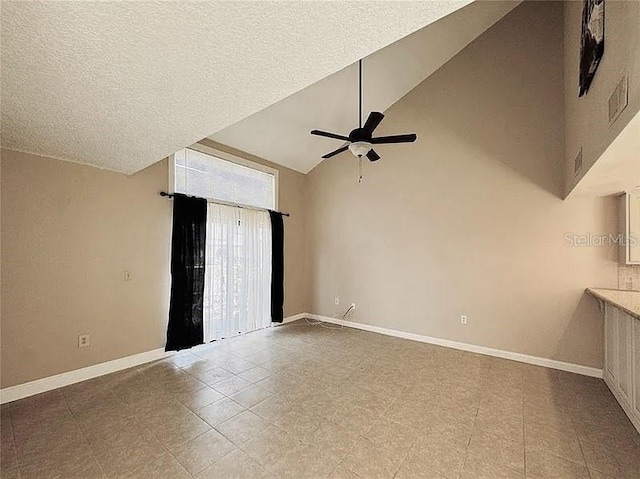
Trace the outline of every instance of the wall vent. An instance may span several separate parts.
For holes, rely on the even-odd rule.
[[[583,161],[582,154],[582,149],[581,147],[577,155],[574,160],[574,170],[573,172],[574,176],[578,174],[582,168],[582,159]]]
[[[616,87],[610,97],[608,106],[609,118],[609,124],[611,125],[619,116],[626,107],[628,103],[628,75],[626,73]]]

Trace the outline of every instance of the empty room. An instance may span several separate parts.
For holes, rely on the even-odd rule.
[[[8,479],[305,479],[640,479],[640,0],[248,1],[1,1],[0,294],[0,477]]]

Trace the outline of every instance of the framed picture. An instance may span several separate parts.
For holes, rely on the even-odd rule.
[[[604,51],[605,7],[605,0],[583,0],[581,42],[580,61],[579,84],[579,97],[585,95],[589,89],[594,76],[602,58]]]

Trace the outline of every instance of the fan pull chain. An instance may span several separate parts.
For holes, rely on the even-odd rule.
[[[358,168],[359,170],[359,174],[358,183],[361,184],[362,184],[363,180],[363,172],[362,174],[363,168],[363,162],[362,157],[358,157],[359,164]]]

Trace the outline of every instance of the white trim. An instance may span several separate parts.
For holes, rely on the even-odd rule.
[[[638,432],[640,433],[640,417],[634,412],[632,407],[628,404],[627,400],[622,397],[618,390],[616,384],[616,380],[609,374],[605,371],[603,375],[603,378],[609,389],[612,393],[630,420]]]
[[[101,363],[75,370],[40,379],[7,388],[0,389],[0,404],[6,403],[38,394],[83,381],[143,364],[168,357],[174,354],[174,352],[167,352],[162,348]]]
[[[302,319],[306,319],[309,315],[306,313],[300,313],[295,315],[294,315],[284,318],[282,323],[272,323],[272,325],[277,326],[281,324],[285,324]]]
[[[167,191],[170,195],[175,193],[175,170],[176,156],[177,152],[168,157],[168,187]]]
[[[400,331],[359,323],[313,314],[306,314],[307,318],[340,325],[390,336],[466,351],[520,362],[579,374],[592,377],[603,378],[603,370],[596,368],[544,358],[508,351],[449,340]]]
[[[193,150],[237,164],[266,173],[276,175],[278,174],[278,170],[269,166],[258,163],[236,155],[231,154],[213,147],[208,146],[200,143],[195,143],[185,148]]]
[[[405,332],[308,313],[300,313],[285,318],[281,324],[285,324],[307,318],[400,338],[462,350],[565,371],[598,378],[603,378],[603,371],[600,369],[512,352],[411,333]],[[45,378],[6,388],[0,390],[0,404],[6,403],[97,377],[171,356],[174,352],[165,352],[163,348],[149,351]],[[640,422],[636,419],[632,421],[640,433]]]

